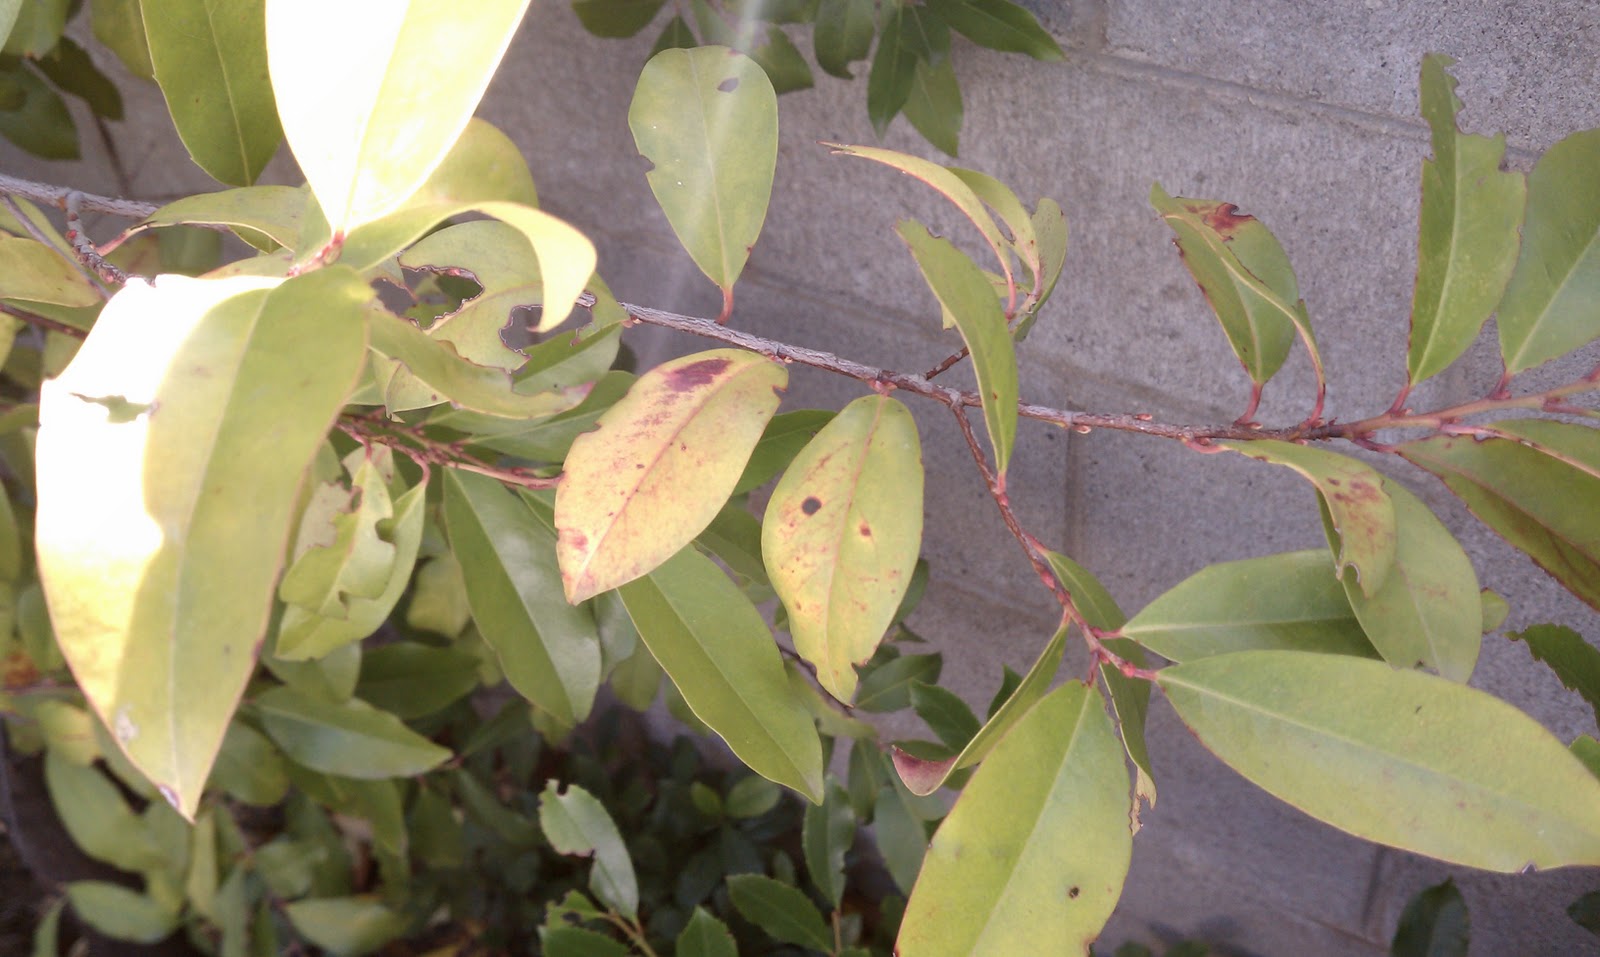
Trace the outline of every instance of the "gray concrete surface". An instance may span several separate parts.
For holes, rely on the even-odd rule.
[[[1385,409],[1402,379],[1425,127],[1414,114],[1420,55],[1432,51],[1454,54],[1470,131],[1508,131],[1519,169],[1566,133],[1600,124],[1600,8],[1583,0],[1308,3],[1152,0],[1028,0],[1071,53],[1066,65],[1039,65],[957,43],[954,56],[967,101],[961,163],[998,175],[1027,200],[1047,195],[1063,203],[1073,232],[1069,262],[1055,299],[1022,351],[1025,398],[1058,406],[1152,413],[1176,421],[1228,421],[1242,409],[1247,383],[1145,198],[1154,180],[1173,192],[1228,200],[1263,218],[1293,259],[1329,364],[1331,414],[1345,419]],[[1595,954],[1596,942],[1564,917],[1566,903],[1600,884],[1600,870],[1499,877],[1451,868],[1352,839],[1273,800],[1219,764],[1157,703],[1150,724],[1161,802],[1146,813],[1124,899],[1104,938],[1110,944],[1206,935],[1230,954],[1326,957],[1382,955],[1407,897],[1450,872],[1469,898],[1475,956]],[[767,227],[739,291],[738,326],[898,369],[921,370],[952,349],[931,299],[891,227],[907,215],[959,229],[928,191],[871,163],[829,157],[814,141],[876,142],[864,114],[864,85],[821,77],[817,89],[784,97],[778,179]],[[1082,436],[1024,423],[1010,493],[1032,530],[1094,570],[1130,611],[1207,563],[1321,544],[1313,498],[1297,478],[1230,456],[1201,457],[1160,441],[1099,432]],[[627,102],[651,38],[606,42],[585,35],[563,2],[537,3],[482,109],[526,150],[544,203],[594,236],[604,272],[622,298],[707,315],[718,303],[657,212],[626,126]],[[1003,529],[942,409],[915,404],[929,463],[927,544],[934,584],[915,624],[947,654],[946,680],[975,703],[987,702],[1002,662],[1025,668],[1053,625],[1050,603]],[[157,94],[130,87],[130,120],[116,128],[125,176],[96,150],[83,162],[46,168],[0,149],[5,169],[155,199],[206,186],[181,159]],[[1388,460],[1381,464],[1424,495],[1468,545],[1483,581],[1513,599],[1512,628],[1554,619],[1599,636],[1596,618],[1422,475]],[[1565,739],[1593,730],[1591,717],[1517,644],[1490,636],[1474,683],[1520,705]],[[1481,395],[1499,374],[1494,347],[1482,345],[1418,396],[1422,402]],[[1266,421],[1296,422],[1308,405],[1310,366],[1296,357],[1267,390]],[[788,405],[838,405],[861,393],[856,385],[797,370]],[[629,339],[646,358],[697,348],[698,344],[636,329]],[[939,158],[900,121],[884,144]],[[293,164],[280,155],[271,175],[292,180]]]

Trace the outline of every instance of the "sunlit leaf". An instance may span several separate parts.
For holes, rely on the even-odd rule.
[[[69,0],[30,0],[21,5],[21,9],[16,12],[3,51],[5,55],[34,59],[48,54],[62,36],[65,22],[71,11]]]
[[[1042,700],[1001,740],[970,780],[957,804],[936,833],[906,909],[895,951],[903,957],[936,955],[1008,955],[1086,951],[1110,915],[1120,893],[1132,854],[1128,820],[1128,780],[1123,755],[1099,694],[1078,683],[1068,683]]]
[[[654,165],[647,175],[650,187],[680,242],[703,273],[724,292],[723,320],[729,315],[733,288],[764,223],[776,163],[778,127],[775,92],[764,70],[749,58],[717,46],[688,50],[667,50],[655,55],[642,71],[629,112],[629,125],[640,153]]]
[[[1172,229],[1185,265],[1211,304],[1237,356],[1258,390],[1282,367],[1297,330],[1307,345],[1320,385],[1323,369],[1293,270],[1278,240],[1255,217],[1240,214],[1234,204],[1169,196],[1158,184],[1152,187],[1150,202]]]
[[[1593,305],[1600,293],[1600,185],[1590,173],[1600,162],[1600,130],[1588,130],[1570,135],[1546,151],[1527,178],[1527,213],[1523,223],[1521,251],[1497,312],[1501,349],[1509,375],[1521,372],[1582,346],[1600,333],[1600,318]]]
[[[480,632],[496,653],[510,683],[524,696],[564,726],[573,726],[588,714],[600,680],[601,650],[592,614],[587,607],[570,605],[564,598],[556,558],[556,537],[533,513],[526,503],[490,477],[451,469],[445,476],[445,516],[453,551],[464,575],[467,596]]]
[[[1483,522],[1529,556],[1580,599],[1600,609],[1600,511],[1584,506],[1600,495],[1600,432],[1587,427],[1545,420],[1518,420],[1496,423],[1488,428],[1514,438],[1486,438],[1441,435],[1402,444],[1398,450],[1409,461],[1437,475]]]
[[[840,701],[850,701],[857,685],[854,665],[870,659],[907,590],[921,544],[923,480],[920,445],[914,420],[903,404],[887,396],[871,395],[854,400],[813,438],[791,464],[770,497],[762,529],[761,548],[771,580],[788,613],[788,625],[798,653],[817,667],[818,681]]]
[[[301,219],[306,203],[306,189],[277,185],[258,185],[185,197],[161,207],[127,233],[132,236],[147,228],[188,224],[228,225],[242,238],[264,252],[282,246],[292,246],[301,230]]]
[[[1181,662],[1244,650],[1285,649],[1371,657],[1375,655],[1335,573],[1326,551],[1310,550],[1209,565],[1151,602],[1123,626],[1120,634],[1173,661]]]
[[[725,349],[694,354],[661,364],[636,381],[627,396],[601,415],[598,430],[578,437],[567,456],[555,506],[559,539],[557,548],[567,600],[577,602],[634,579],[665,561],[705,529],[733,489],[787,382],[786,368],[754,353]]]
[[[1357,836],[1454,863],[1501,872],[1600,862],[1600,782],[1554,737],[1530,717],[1486,693],[1435,676],[1358,658],[1287,651],[1256,651],[1208,658],[1161,670],[1158,680],[1175,710],[1211,751],[1257,785],[1310,815]]]
[[[1517,228],[1523,216],[1527,185],[1522,173],[1500,171],[1505,151],[1505,136],[1490,137],[1461,134],[1455,122],[1462,105],[1455,95],[1456,81],[1446,70],[1455,60],[1435,53],[1424,58],[1421,73],[1421,111],[1432,130],[1433,159],[1423,161],[1417,280],[1412,310],[1408,360],[1409,382],[1414,385],[1438,373],[1455,361],[1475,339],[1500,298],[1515,262],[1519,243]]]
[[[946,240],[932,236],[923,225],[904,220],[896,230],[910,248],[928,284],[955,324],[970,352],[985,421],[994,452],[996,473],[1003,479],[1015,441],[1019,384],[1015,349],[1002,308],[979,267]]]
[[[186,814],[192,814],[265,630],[302,477],[360,371],[365,351],[365,283],[347,270],[326,269],[281,283],[251,279],[207,281],[168,276],[154,284],[130,283],[112,300],[67,371],[44,385],[37,453],[40,495],[37,523],[38,562],[58,640],[88,700],[133,762]]]
[[[589,883],[598,900],[614,911],[631,920],[636,916],[639,892],[633,866],[623,839],[611,817],[599,800],[576,785],[569,785],[563,790],[558,790],[555,781],[549,781],[540,798],[540,823],[546,838],[557,852],[569,855],[592,856],[594,860]]]
[[[1477,597],[1478,581],[1471,561],[1458,541],[1422,501],[1398,483],[1383,477],[1382,487],[1393,503],[1397,539],[1395,561],[1382,586],[1370,598],[1363,592],[1348,569],[1343,576],[1345,593],[1364,633],[1384,659],[1399,667],[1426,667],[1452,680],[1465,682],[1471,675],[1481,645],[1483,602]],[[1330,527],[1326,507],[1323,512],[1331,549],[1337,554],[1340,549],[1339,534]]]
[[[326,219],[338,236],[396,209],[424,184],[465,128],[515,32],[529,0],[482,0],[467,17],[452,0],[415,0],[401,7],[385,0],[369,0],[332,4],[317,0],[268,0],[266,15],[268,63],[285,135]],[[451,63],[448,71],[418,70],[418,63]]]
[[[1578,633],[1569,627],[1553,624],[1533,625],[1519,633],[1508,633],[1509,638],[1525,642],[1534,659],[1545,663],[1567,689],[1577,692],[1590,706],[1600,723],[1600,650],[1591,645]]]
[[[282,137],[272,86],[267,74],[268,48],[266,25],[271,7],[280,6],[279,0],[242,0],[223,5],[211,0],[167,0],[142,5],[143,24],[155,78],[161,87],[178,133],[194,161],[213,178],[236,187],[253,183],[277,149]],[[314,73],[306,67],[314,60],[300,63],[301,73]]]
[[[740,759],[762,776],[795,789],[815,801],[822,797],[822,767],[820,743],[811,716],[788,682],[777,647],[758,611],[710,560],[690,547],[619,591],[641,638],[699,718],[720,735]]]
[[[450,757],[449,751],[436,745],[407,728],[398,718],[355,699],[335,703],[312,697],[291,687],[276,687],[255,697],[253,704],[268,735],[295,761],[310,769],[351,778],[378,779],[418,774],[428,771]]]
[[[1353,458],[1321,449],[1272,440],[1233,441],[1217,443],[1252,458],[1294,469],[1314,485],[1340,539],[1335,561],[1340,574],[1353,567],[1361,591],[1369,597],[1378,593],[1395,559],[1396,539],[1394,507],[1384,489],[1382,476],[1370,467]]]

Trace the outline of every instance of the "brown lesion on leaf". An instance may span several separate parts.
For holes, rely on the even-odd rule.
[[[821,509],[822,505],[821,500],[814,496],[809,496],[802,501],[801,510],[807,515],[813,515]]]
[[[870,525],[864,521],[859,524],[858,529],[860,535],[865,538],[872,538],[872,531]]]
[[[707,385],[726,370],[730,363],[728,358],[718,357],[698,360],[685,366],[666,372],[663,376],[666,383],[673,391],[682,392]]]
[[[1242,228],[1255,221],[1255,217],[1245,214],[1240,214],[1235,204],[1215,202],[1211,203],[1190,203],[1186,205],[1190,212],[1198,216],[1203,224],[1226,240],[1234,237]]]
[[[26,653],[19,649],[13,651],[0,661],[0,682],[4,688],[11,689],[28,687],[38,682],[41,676],[37,666]]]

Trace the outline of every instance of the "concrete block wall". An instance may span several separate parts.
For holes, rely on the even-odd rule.
[[[1026,200],[1049,195],[1065,208],[1073,234],[1067,269],[1052,303],[1022,351],[1024,397],[1058,407],[1145,412],[1176,421],[1229,422],[1243,407],[1247,383],[1145,198],[1157,180],[1172,193],[1233,201],[1271,226],[1293,259],[1330,369],[1329,415],[1347,419],[1385,409],[1403,379],[1421,160],[1430,149],[1416,112],[1419,59],[1430,50],[1455,55],[1469,132],[1507,131],[1517,168],[1569,132],[1600,125],[1600,8],[1582,0],[1286,3],[1269,0],[1029,0],[1070,53],[1067,64],[1043,65],[957,43],[953,54],[967,103],[961,163],[997,175]],[[1474,956],[1592,954],[1596,942],[1564,917],[1566,903],[1600,884],[1600,869],[1507,877],[1467,872],[1367,844],[1310,820],[1244,782],[1201,748],[1159,701],[1149,727],[1161,798],[1137,838],[1126,894],[1103,939],[1109,944],[1205,936],[1228,955],[1382,955],[1407,897],[1452,872],[1472,907]],[[784,97],[777,183],[767,226],[738,292],[737,326],[901,370],[923,370],[953,349],[930,296],[891,228],[908,215],[960,232],[932,193],[882,167],[830,156],[815,141],[877,142],[865,118],[864,68],[854,84],[820,76],[817,89]],[[1011,496],[1032,531],[1094,570],[1130,612],[1207,563],[1322,544],[1314,502],[1298,478],[1234,456],[1199,456],[1167,442],[1111,433],[1072,434],[1025,422],[1011,478]],[[719,299],[680,250],[652,200],[625,122],[634,81],[652,38],[607,42],[585,35],[564,2],[537,2],[481,110],[525,149],[545,204],[596,239],[603,272],[621,298],[699,315],[715,314]],[[914,624],[947,655],[946,680],[975,703],[987,702],[1005,664],[1024,669],[1053,628],[1052,605],[1005,531],[943,409],[915,402],[929,469],[926,546],[934,582]],[[209,187],[185,161],[153,90],[126,83],[130,119],[117,130],[121,172],[93,142],[84,162],[44,166],[0,148],[5,170],[154,200]],[[1595,616],[1480,525],[1435,484],[1399,463],[1383,461],[1463,537],[1485,584],[1514,599],[1510,628],[1553,619],[1600,636]],[[1474,683],[1517,703],[1565,739],[1592,729],[1592,717],[1516,644],[1489,637]],[[1419,394],[1417,402],[1445,402],[1483,393],[1498,375],[1496,351],[1485,344]],[[1296,357],[1267,389],[1266,422],[1297,422],[1309,405],[1311,370]],[[860,394],[859,386],[796,368],[786,407],[837,406]],[[639,328],[629,342],[647,359],[704,347],[704,343]],[[900,121],[884,145],[939,158]],[[294,182],[293,162],[281,155],[270,175]]]

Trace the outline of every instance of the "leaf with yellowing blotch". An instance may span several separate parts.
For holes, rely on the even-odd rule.
[[[293,526],[293,512],[304,475],[365,362],[368,285],[351,270],[333,267],[285,281],[250,278],[206,281],[165,275],[152,284],[133,281],[110,302],[70,366],[43,388],[37,449],[39,568],[58,642],[87,698],[128,756],[184,815],[192,817],[223,735],[254,665]]]
[[[761,550],[773,586],[784,603],[797,653],[817,667],[818,682],[839,700],[850,702],[858,680],[853,665],[866,662],[876,649],[908,587],[920,548],[922,527],[923,473],[917,427],[906,407],[888,396],[874,395],[857,398],[824,427],[798,455],[771,495],[763,525]]]
[[[638,578],[675,554],[708,526],[734,488],[788,381],[786,368],[759,355],[726,348],[694,354],[662,364],[639,378],[625,397],[600,416],[598,430],[582,435],[572,444],[556,499],[557,553],[567,600],[574,603]]]

